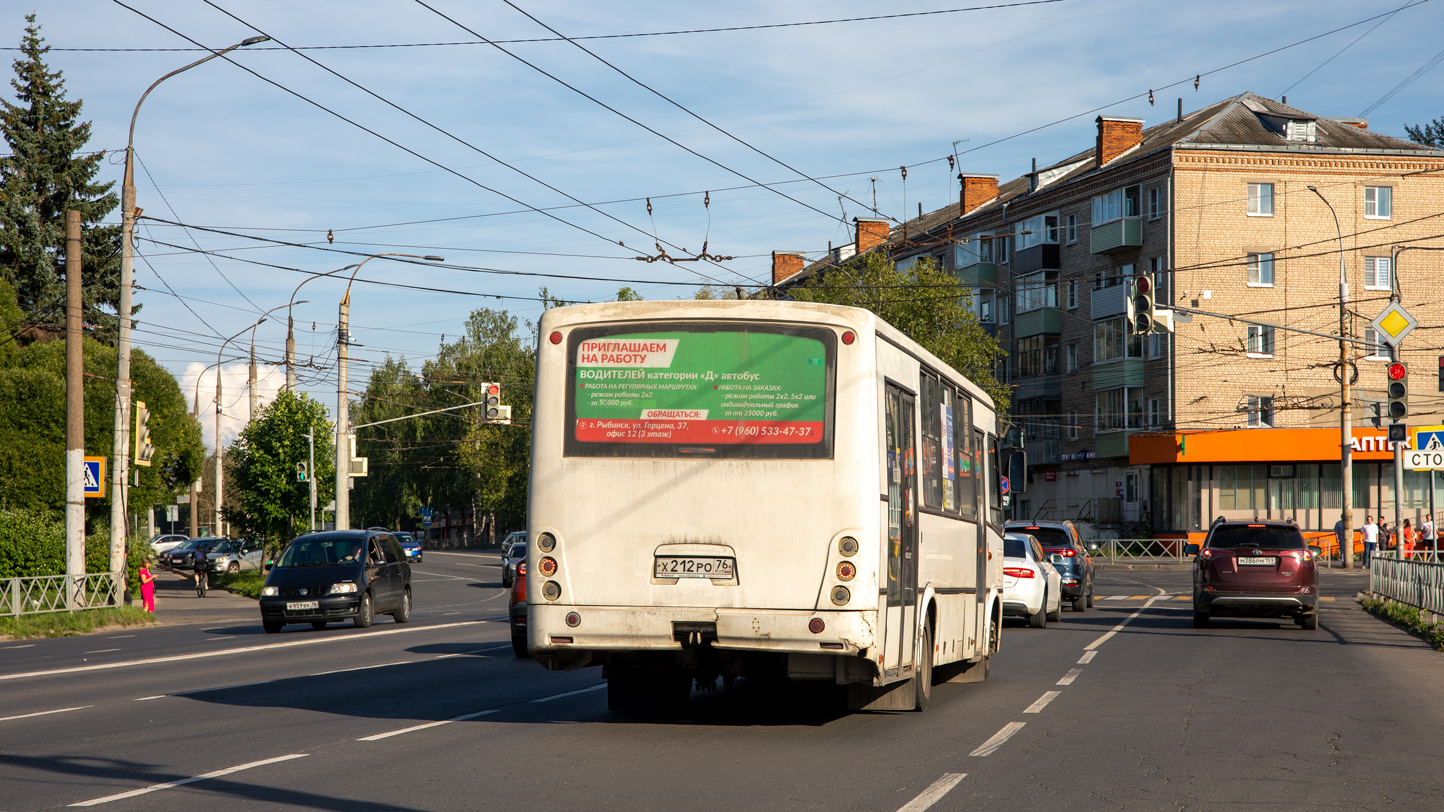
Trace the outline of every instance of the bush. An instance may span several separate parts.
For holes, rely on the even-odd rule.
[[[46,510],[0,509],[0,578],[65,575],[65,522]],[[110,533],[108,525],[99,524],[86,535],[85,568],[88,573],[103,573],[109,570]],[[139,594],[138,570],[141,563],[151,552],[148,542],[143,539],[132,539],[126,567],[128,590],[134,594]]]
[[[213,578],[215,584],[237,594],[254,599],[258,599],[267,574],[260,570],[248,570],[233,575],[227,574],[218,575]]]

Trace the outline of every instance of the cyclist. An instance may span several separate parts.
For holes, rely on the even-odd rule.
[[[193,572],[196,584],[197,595],[202,598],[206,596],[208,576],[208,559],[205,548],[198,545],[193,554]]]

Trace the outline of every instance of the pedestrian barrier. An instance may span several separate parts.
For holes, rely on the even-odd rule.
[[[1121,564],[1180,564],[1191,563],[1193,556],[1185,554],[1184,549],[1189,540],[1183,539],[1096,539],[1085,542],[1090,549],[1096,563]]]
[[[10,616],[119,606],[123,599],[123,572],[93,573],[76,576],[63,575],[19,577],[0,579],[0,616]]]
[[[1444,563],[1400,559],[1382,555],[1374,557],[1370,566],[1370,592],[1409,605],[1444,616]]]

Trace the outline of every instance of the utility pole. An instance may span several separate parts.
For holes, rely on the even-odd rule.
[[[215,419],[215,431],[216,449],[214,479],[214,509],[213,524],[211,536],[221,536],[221,517],[223,486],[223,440],[221,432],[222,404],[223,387],[222,382],[222,367],[217,364],[216,373]]]
[[[79,608],[79,578],[85,574],[84,420],[82,306],[82,257],[80,212],[68,209],[65,214],[66,248],[66,473],[65,550],[67,583],[66,598],[69,609]]]
[[[188,512],[189,516],[188,529],[189,538],[198,538],[198,523],[200,490],[197,486],[199,479],[190,483]],[[195,396],[193,400],[193,418],[199,426],[199,408],[198,393],[199,377],[198,375]]]
[[[338,332],[337,339],[338,377],[335,457],[336,461],[335,482],[335,508],[334,517],[336,530],[349,530],[349,488],[350,450],[348,432],[349,419],[347,386],[349,333],[349,287],[339,306]]]
[[[257,394],[256,390],[257,376],[254,341],[253,341],[250,348],[249,366],[248,375],[248,424],[254,420],[257,407]]]
[[[1355,369],[1351,363],[1348,350],[1347,310],[1349,302],[1349,292],[1342,234],[1336,211],[1315,185],[1308,185],[1308,189],[1316,194],[1328,207],[1335,222],[1339,248],[1339,357],[1338,376],[1340,382],[1341,412],[1340,422],[1341,438],[1342,538],[1339,539],[1341,561],[1343,569],[1353,569],[1353,538],[1352,505],[1353,500],[1352,453],[1351,372]]]
[[[285,346],[286,390],[293,393],[296,385],[295,362],[295,342],[293,333],[294,321],[288,310],[288,326]]]

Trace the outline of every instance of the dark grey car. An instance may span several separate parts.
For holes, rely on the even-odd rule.
[[[1047,554],[1058,553],[1063,557],[1062,563],[1054,564],[1062,579],[1062,598],[1071,602],[1073,611],[1082,612],[1093,605],[1094,593],[1094,564],[1089,550],[1084,546],[1076,526],[1070,521],[1045,522],[1008,522],[1005,527],[1006,532],[1032,535],[1038,539]]]

